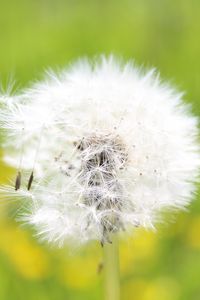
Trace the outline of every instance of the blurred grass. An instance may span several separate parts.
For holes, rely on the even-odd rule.
[[[181,90],[186,90],[185,100],[192,103],[195,114],[200,116],[200,40],[199,36],[200,28],[200,0],[107,0],[57,0],[18,0],[6,1],[0,0],[0,80],[4,91],[12,79],[16,80],[15,89],[24,87],[31,81],[41,78],[43,71],[50,67],[59,69],[73,59],[83,55],[92,56],[101,53],[114,53],[127,58],[134,58],[136,62],[145,66],[154,66],[160,70],[162,77],[169,80]],[[65,299],[82,300],[86,299],[93,300],[101,300],[101,288],[102,274],[97,275],[97,267],[101,260],[101,249],[95,242],[81,250],[69,249],[57,250],[50,248],[46,245],[38,245],[36,240],[31,237],[32,233],[17,224],[3,212],[7,208],[0,204],[0,300],[34,299],[49,300]],[[196,201],[191,205],[189,213],[183,213],[179,214],[176,221],[167,227],[158,229],[158,233],[141,232],[136,233],[127,241],[122,241],[120,246],[122,279],[122,300],[136,300],[200,300],[200,203],[197,196]],[[0,181],[5,182],[12,172],[5,165],[0,164]]]

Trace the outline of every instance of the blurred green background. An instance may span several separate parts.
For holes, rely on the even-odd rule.
[[[114,53],[126,58],[134,58],[137,63],[149,67],[154,66],[159,69],[163,78],[169,80],[181,90],[186,91],[185,99],[193,104],[194,113],[200,116],[200,0],[98,0],[19,0],[7,1],[0,0],[0,81],[4,90],[14,78],[16,90],[41,77],[45,68],[59,69],[75,58],[82,56],[92,56],[101,53]],[[54,249],[46,245],[39,245],[32,232],[26,228],[22,227],[14,220],[17,213],[12,210],[1,199],[0,208],[0,300],[13,300],[37,299],[46,300],[101,300],[102,274],[98,274],[97,269],[102,258],[101,249],[97,243],[93,243],[82,249]],[[200,202],[197,195],[188,212],[181,213],[167,226],[159,226],[157,233],[138,231],[127,240],[122,241],[120,247],[122,300],[200,300]],[[0,169],[0,183],[6,183],[13,172],[1,162]]]

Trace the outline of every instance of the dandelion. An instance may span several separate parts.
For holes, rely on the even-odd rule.
[[[167,84],[163,84],[153,69],[147,72],[137,68],[131,61],[125,64],[112,57],[102,57],[96,62],[81,60],[70,66],[59,75],[49,72],[43,82],[37,83],[17,96],[1,96],[0,127],[6,131],[5,148],[5,161],[17,168],[16,180],[12,187],[17,195],[22,194],[27,209],[20,218],[35,226],[40,237],[61,246],[67,241],[85,243],[91,240],[98,240],[106,247],[114,240],[113,235],[118,232],[128,231],[135,227],[154,228],[160,217],[163,210],[170,210],[184,209],[190,202],[195,189],[200,163],[197,136],[197,120],[191,113],[191,107],[182,102],[182,96]]]

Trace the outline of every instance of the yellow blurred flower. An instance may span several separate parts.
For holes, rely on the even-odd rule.
[[[61,281],[65,283],[68,286],[75,289],[86,289],[89,287],[93,286],[100,276],[98,273],[98,267],[101,262],[102,256],[98,254],[101,253],[101,249],[99,243],[91,244],[79,253],[75,253],[75,255],[68,255],[66,258],[65,263],[63,263],[59,272],[61,277]]]
[[[121,291],[122,296],[122,300],[126,300],[141,299],[143,292],[147,285],[147,284],[148,283],[141,279],[135,279],[137,280],[132,280],[127,283],[123,286],[122,287],[122,293]]]
[[[11,263],[17,271],[23,276],[30,279],[39,279],[45,277],[48,273],[48,260],[45,252],[28,237],[28,233],[19,228],[17,228],[13,225],[5,223],[0,225],[0,233],[1,237],[0,242],[0,251],[4,253],[9,259]]]
[[[176,281],[170,278],[159,278],[154,281],[148,282],[141,279],[132,280],[125,284],[122,289],[122,300],[130,300],[134,299],[143,300],[177,300],[179,296],[179,287]]]
[[[149,283],[144,290],[144,292],[140,300],[177,300],[179,297],[179,288],[178,283],[174,280],[170,278],[160,278],[156,280]]]
[[[120,249],[121,262],[120,266],[122,272],[126,272],[130,269],[132,270],[134,266],[134,262],[138,260],[143,260],[152,258],[156,252],[157,241],[157,237],[155,233],[151,231],[146,231],[142,229],[138,229],[133,236],[128,239],[121,242]]]
[[[187,235],[187,242],[189,246],[195,249],[199,250],[200,248],[200,215],[197,215],[191,219],[190,224]]]

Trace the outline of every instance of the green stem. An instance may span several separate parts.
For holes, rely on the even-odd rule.
[[[119,256],[118,239],[117,234],[113,234],[112,239],[112,244],[108,243],[105,243],[103,248],[104,254],[104,295],[105,293],[104,299],[107,300],[120,300],[120,290],[119,273],[120,275],[119,268]]]

